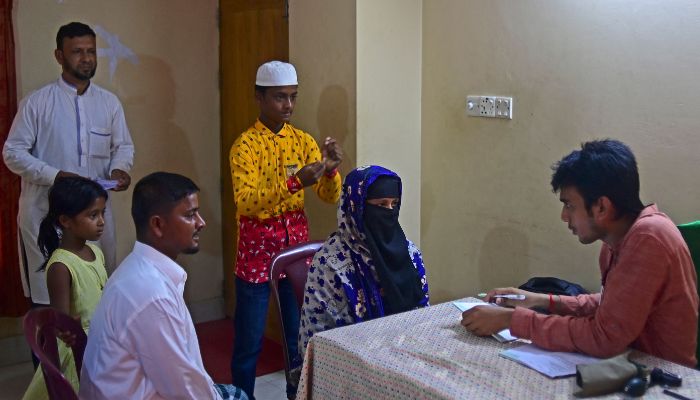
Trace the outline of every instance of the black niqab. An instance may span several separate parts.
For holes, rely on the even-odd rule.
[[[408,242],[398,220],[399,214],[399,207],[392,209],[365,203],[363,219],[367,245],[371,253],[374,266],[382,291],[382,298],[385,314],[392,314],[410,310],[416,308],[424,295],[420,278],[408,252]],[[400,182],[397,178],[386,176],[380,176],[368,189],[367,199],[386,198],[400,198]]]

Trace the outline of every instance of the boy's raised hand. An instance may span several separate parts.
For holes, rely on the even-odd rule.
[[[335,139],[327,136],[321,149],[323,158],[322,161],[324,164],[326,173],[333,171],[342,162],[343,154],[342,149]]]

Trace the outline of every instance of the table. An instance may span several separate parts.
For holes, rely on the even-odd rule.
[[[297,399],[507,399],[557,399],[572,398],[576,387],[575,378],[550,379],[533,370],[497,355],[504,349],[522,345],[517,342],[502,344],[490,337],[483,338],[470,334],[460,324],[461,312],[449,302],[319,333],[311,339],[306,352]],[[688,368],[636,351],[630,357],[644,364],[658,367],[683,376],[683,386],[672,390],[688,397],[700,399],[700,371]],[[661,393],[660,387],[651,387],[645,398],[673,399]],[[621,393],[598,398],[623,398]],[[461,301],[478,301],[471,297]]]

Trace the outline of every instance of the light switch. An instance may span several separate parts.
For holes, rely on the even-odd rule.
[[[512,97],[492,96],[467,96],[466,105],[466,110],[468,115],[471,116],[494,118],[512,119],[513,100]]]

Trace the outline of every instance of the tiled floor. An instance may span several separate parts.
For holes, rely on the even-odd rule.
[[[21,398],[34,373],[31,361],[0,368],[0,400],[16,400]],[[284,370],[266,375],[256,378],[255,394],[256,400],[282,400],[286,399]]]
[[[286,383],[284,370],[261,376],[256,379],[255,390],[255,396],[256,400],[286,400]]]

